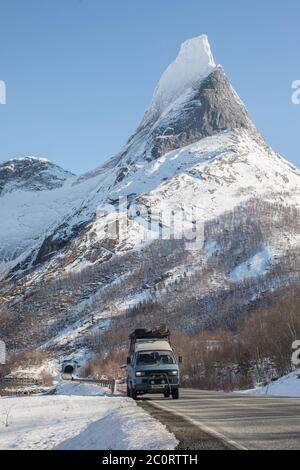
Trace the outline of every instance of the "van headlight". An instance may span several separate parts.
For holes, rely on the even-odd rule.
[[[134,374],[138,377],[145,376],[145,372],[139,371],[138,371]]]
[[[172,370],[174,371],[170,371],[169,370],[168,375],[174,376],[178,376],[178,371],[176,370]]]

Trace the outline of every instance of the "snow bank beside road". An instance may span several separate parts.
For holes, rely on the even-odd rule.
[[[132,400],[124,397],[112,396],[104,390],[95,385],[67,382],[60,384],[57,395],[14,398],[4,398],[0,400],[0,417],[8,416],[9,424],[8,428],[0,421],[0,449],[31,449],[35,450],[44,449],[107,450],[148,449],[146,450],[173,449],[177,446],[176,438],[160,423],[151,417]]]
[[[240,392],[239,393],[249,394],[254,395],[265,395],[283,397],[300,397],[300,370],[296,370],[298,371],[293,372],[266,386],[256,388]]]

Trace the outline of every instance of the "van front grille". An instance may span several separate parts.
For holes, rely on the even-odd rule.
[[[153,371],[146,371],[145,374],[147,377],[154,377],[165,378],[167,374],[168,375],[167,371],[160,371],[157,370]]]

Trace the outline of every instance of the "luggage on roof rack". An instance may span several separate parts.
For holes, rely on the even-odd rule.
[[[166,340],[170,343],[170,331],[167,327],[166,325],[162,325],[158,327],[153,329],[136,329],[129,335],[130,343],[130,355],[134,354],[135,346],[136,341],[141,340],[153,339],[162,340]]]
[[[137,329],[132,332],[129,337],[132,343],[139,339],[169,339],[170,337],[170,332],[166,325],[162,325],[154,329]]]

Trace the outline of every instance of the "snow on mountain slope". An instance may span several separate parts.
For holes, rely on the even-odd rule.
[[[144,121],[153,119],[153,115],[161,115],[166,112],[169,107],[179,98],[185,97],[185,98],[196,92],[201,82],[214,70],[216,66],[210,47],[207,36],[203,35],[187,40],[182,44],[178,55],[174,62],[171,63],[161,77],[154,93],[153,99],[149,109],[146,113]]]
[[[183,207],[202,223],[258,195],[274,199],[279,198],[281,192],[288,193],[287,203],[299,205],[299,172],[280,157],[255,141],[245,132],[226,132],[201,140],[196,143],[168,153],[154,161],[141,163],[134,173],[130,174],[117,184],[112,185],[113,176],[109,170],[102,174],[74,185],[72,179],[56,190],[39,192],[38,199],[34,191],[14,191],[3,196],[1,243],[2,265],[4,270],[36,248],[36,254],[42,250],[45,260],[58,254],[51,247],[48,237],[58,240],[70,240],[73,235],[72,227],[89,222],[89,228],[74,242],[78,255],[78,262],[84,255],[88,261],[91,249],[107,239],[106,227],[116,212],[114,201],[123,196],[131,197],[132,202],[144,209],[144,216],[132,213],[125,240],[119,240],[115,251],[132,248],[159,235],[158,217],[161,212],[166,212]],[[147,218],[147,208],[150,204],[152,211],[152,226],[149,232]],[[46,238],[51,250],[43,251],[43,242]]]
[[[191,219],[195,218],[200,225],[217,216],[256,197],[280,201],[284,192],[286,204],[298,206],[300,201],[299,184],[299,172],[271,150],[252,139],[247,132],[236,131],[222,133],[202,140],[196,143],[168,153],[154,161],[141,163],[139,168],[109,189],[111,182],[109,178],[99,180],[99,188],[75,217],[67,216],[65,224],[60,223],[47,240],[50,251],[42,247],[43,256],[49,260],[54,240],[66,240],[66,247],[72,238],[73,261],[75,253],[76,264],[89,261],[96,248],[100,249],[110,246],[114,253],[133,248],[158,237],[164,229],[168,230],[168,217],[160,223],[162,214],[168,215],[172,210],[178,213],[183,208],[188,218],[179,229],[188,230],[191,225]],[[113,240],[106,228],[116,217],[116,204],[122,196],[127,196],[129,203],[129,214],[126,205],[117,216],[127,226],[123,237]],[[74,239],[70,227],[74,224],[82,223],[89,221],[87,228]],[[148,211],[151,205],[151,227],[149,227]],[[75,186],[77,192],[83,183]],[[109,197],[105,196],[109,190]]]
[[[230,274],[230,278],[232,282],[239,283],[249,278],[254,278],[258,276],[264,275],[268,269],[269,265],[272,261],[272,257],[267,248],[265,248],[260,252],[256,253],[254,256],[242,263],[236,267],[234,269]]]
[[[194,317],[188,318],[189,325],[212,326],[218,306],[228,301],[229,317],[260,296],[262,290],[275,289],[296,280],[297,266],[290,266],[300,244],[297,222],[300,206],[300,172],[268,147],[258,132],[245,107],[231,86],[222,68],[215,65],[206,36],[201,36],[185,43],[175,61],[163,75],[157,87],[151,104],[136,131],[119,154],[97,169],[78,178],[70,177],[51,188],[36,172],[25,187],[17,175],[12,179],[5,174],[4,185],[8,188],[1,197],[0,274],[5,281],[1,293],[14,301],[16,290],[22,299],[22,316],[26,305],[28,316],[32,314],[31,300],[27,293],[54,279],[82,274],[82,280],[69,296],[70,286],[61,295],[66,300],[63,306],[58,292],[51,315],[52,325],[46,323],[44,315],[49,303],[47,298],[37,304],[35,343],[51,345],[55,339],[79,336],[91,328],[100,328],[109,315],[121,314],[135,301],[167,295],[175,283],[170,277],[168,287],[155,279],[166,275],[171,267],[166,265],[151,282],[151,288],[147,288],[150,271],[143,267],[157,256],[151,250],[151,243],[156,237],[167,238],[173,224],[170,214],[185,214],[181,224],[174,228],[174,236],[182,238],[182,232],[191,232],[196,226],[205,227],[203,246],[198,246],[190,266],[191,273],[204,272],[200,282],[198,276],[190,275],[196,287],[189,292],[182,283],[181,301],[186,305],[184,291],[188,291]],[[124,275],[129,276],[135,267],[140,282],[124,283],[120,292],[113,293],[113,282]],[[97,310],[80,308],[81,302],[93,294]],[[177,253],[179,260],[172,267],[175,271],[191,260]],[[20,318],[19,307],[16,302],[7,306]],[[107,273],[96,273],[103,264],[112,269]],[[240,303],[233,307],[230,302],[234,292]],[[102,299],[108,285],[110,302]],[[27,341],[20,326],[20,342]],[[123,265],[108,263],[116,257]],[[124,261],[125,253],[134,253],[133,257]],[[93,321],[84,318],[93,312]],[[239,291],[240,284],[244,285],[242,295]],[[31,160],[23,162],[30,167]]]
[[[14,266],[20,260],[26,258],[27,254],[42,240],[51,225],[57,223],[60,217],[81,204],[92,189],[92,183],[74,190],[72,186],[75,176],[44,160],[29,157],[21,160],[12,160],[1,165],[0,172],[0,177],[2,176],[2,186],[3,190],[0,199],[1,228],[0,233],[0,274]]]
[[[163,75],[155,91],[152,103],[135,134],[130,139],[121,153],[97,170],[77,179],[43,159],[32,158],[13,160],[2,165],[0,172],[0,187],[2,191],[0,245],[0,271],[2,275],[17,266],[22,268],[31,266],[36,253],[36,263],[47,260],[50,254],[58,251],[80,232],[85,224],[96,221],[93,227],[98,229],[97,215],[103,210],[103,203],[107,204],[124,194],[134,193],[134,197],[153,191],[163,178],[170,180],[174,177],[189,179],[192,175],[183,173],[198,160],[197,147],[181,151],[179,156],[164,159],[164,155],[170,151],[185,147],[200,140],[199,152],[205,162],[205,152],[210,152],[209,146],[216,147],[211,151],[216,154],[229,144],[224,136],[217,137],[218,133],[227,129],[248,129],[252,137],[259,140],[258,136],[245,108],[231,87],[222,69],[215,65],[206,35],[184,42],[178,56]],[[134,221],[134,226],[126,246],[131,247],[141,240],[141,226]],[[216,141],[212,141],[201,150],[201,138],[216,135]],[[95,238],[100,239],[101,233]],[[35,191],[39,191],[38,198]]]
[[[257,130],[252,122],[244,105],[230,84],[221,65],[216,67],[206,35],[186,41],[182,46],[176,59],[167,69],[162,76],[157,86],[151,103],[135,133],[131,136],[122,150],[105,164],[97,169],[82,176],[78,181],[104,173],[109,169],[114,170],[116,184],[121,181],[130,173],[134,173],[145,161],[151,161],[170,151],[186,146],[208,136],[214,135],[224,130],[247,129],[255,138],[260,139]]]

